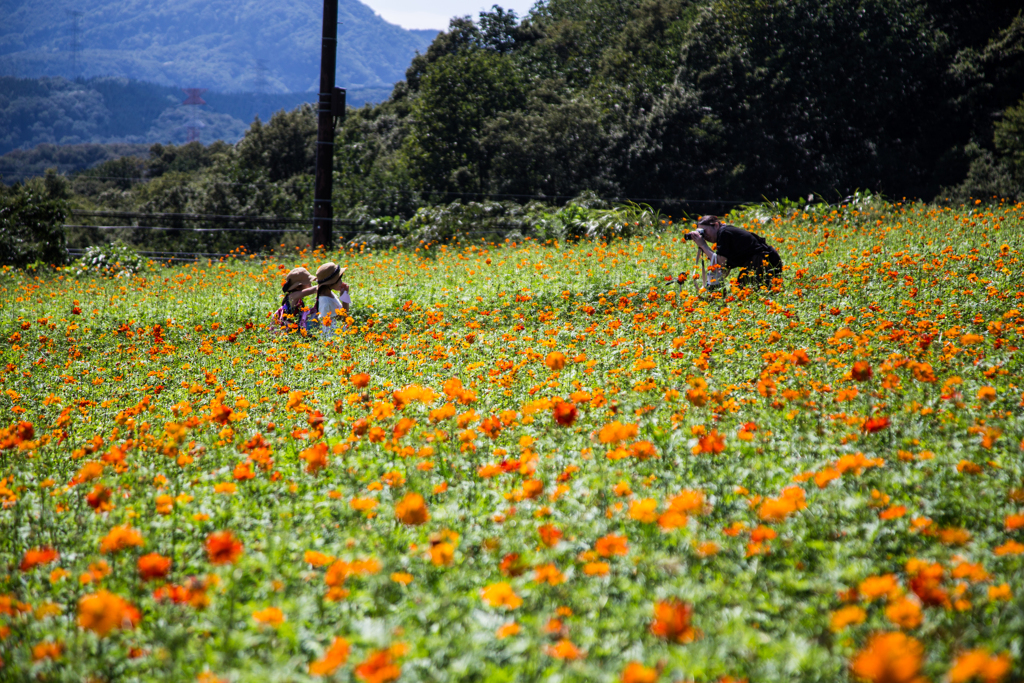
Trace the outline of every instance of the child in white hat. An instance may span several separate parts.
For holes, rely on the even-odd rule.
[[[328,338],[341,332],[344,328],[351,300],[348,284],[341,281],[347,269],[338,266],[331,261],[320,266],[317,270],[317,305],[318,317],[322,327],[322,335]]]

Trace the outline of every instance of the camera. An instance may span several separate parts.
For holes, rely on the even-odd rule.
[[[684,233],[684,239],[688,241],[692,241],[693,239],[691,233]],[[704,237],[704,228],[699,228],[695,231],[700,237]]]

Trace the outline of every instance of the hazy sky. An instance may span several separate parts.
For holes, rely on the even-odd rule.
[[[447,29],[450,17],[470,15],[475,18],[480,11],[490,9],[495,3],[508,10],[514,10],[520,17],[525,15],[535,2],[528,0],[435,0],[431,2],[420,0],[361,0],[387,21],[409,29]]]

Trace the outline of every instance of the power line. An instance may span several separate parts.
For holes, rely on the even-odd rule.
[[[289,217],[204,214],[182,213],[155,213],[71,210],[70,214],[74,216],[130,219],[158,219],[217,222],[242,222],[272,224],[294,224],[301,225],[310,223],[312,218],[295,218]],[[341,224],[357,225],[361,222],[350,219],[334,219],[334,223]]]
[[[78,228],[104,230],[134,230],[175,231],[209,233],[222,232],[235,232],[271,234],[290,233],[305,233],[307,230],[291,229],[263,229],[241,228],[196,228],[131,225],[126,226],[92,225],[82,225],[64,224],[64,229]]]

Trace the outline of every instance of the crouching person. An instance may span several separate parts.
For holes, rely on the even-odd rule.
[[[783,262],[777,251],[757,234],[734,226],[721,223],[717,216],[706,215],[700,218],[697,225],[698,229],[685,235],[686,239],[692,241],[710,258],[717,257],[717,264],[728,269],[740,269],[738,281],[741,286],[748,287],[771,286],[773,278],[782,278]],[[716,243],[716,250],[712,251],[707,242]]]

